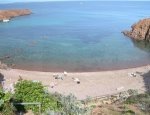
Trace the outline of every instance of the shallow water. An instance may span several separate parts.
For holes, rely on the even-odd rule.
[[[26,16],[18,17],[13,19],[8,23],[0,23],[0,57],[9,56],[11,57],[4,62],[15,64],[17,68],[32,70],[53,71],[95,71],[115,69],[119,69],[138,66],[145,65],[150,63],[150,48],[145,46],[145,44],[141,43],[134,42],[130,39],[124,36],[121,32],[126,29],[129,29],[131,25],[141,19],[145,18],[149,16],[150,8],[150,2],[45,2],[43,3],[23,3],[5,4],[1,4],[0,7],[2,9],[23,8],[27,8],[32,10],[33,14]]]

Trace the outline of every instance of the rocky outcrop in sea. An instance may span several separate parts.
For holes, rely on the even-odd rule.
[[[25,15],[28,15],[32,13],[29,9],[18,9],[14,10],[0,10],[0,21],[5,21],[6,19],[6,21],[11,19],[12,18]]]
[[[133,28],[129,31],[123,31],[123,34],[133,39],[137,40],[150,41],[150,18],[145,19],[141,20],[135,24],[134,24],[130,27]]]

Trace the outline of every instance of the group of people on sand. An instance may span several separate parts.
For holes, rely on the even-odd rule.
[[[60,80],[58,79],[64,80],[64,78],[68,76],[68,74],[65,70],[63,73],[64,74],[53,74],[53,77],[58,80]],[[50,85],[51,88],[54,88],[57,84],[57,82],[51,82]],[[80,80],[77,78],[72,78],[74,82],[77,82],[75,83],[80,84]]]

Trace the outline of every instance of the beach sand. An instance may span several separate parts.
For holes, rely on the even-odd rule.
[[[62,80],[61,79],[57,80],[53,77],[53,74],[57,74],[55,73],[49,72],[29,71],[16,69],[4,70],[0,69],[0,74],[1,72],[4,76],[6,81],[5,84],[7,86],[11,83],[17,82],[18,81],[20,75],[23,79],[30,80],[35,80],[40,81],[48,88],[50,92],[59,92],[59,93],[67,95],[71,93],[75,95],[78,99],[84,99],[88,97],[88,96],[93,97],[100,96],[117,93],[123,91],[130,89],[137,89],[141,92],[142,92],[146,91],[145,82],[143,77],[138,74],[137,73],[137,77],[132,77],[128,74],[137,72],[144,73],[148,72],[149,70],[148,66],[144,66],[142,67],[127,69],[110,71],[94,72],[70,73],[68,73],[66,77]],[[77,78],[79,79],[81,83],[79,84],[75,83],[72,78]],[[53,88],[50,87],[51,82],[56,83],[57,83],[55,87]],[[64,73],[62,72],[63,73],[56,73],[59,74],[60,75]],[[117,89],[118,87],[118,91]]]

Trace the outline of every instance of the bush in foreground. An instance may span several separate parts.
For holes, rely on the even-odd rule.
[[[137,105],[138,108],[145,112],[150,112],[150,93],[143,93],[145,94],[141,94],[129,97],[125,102],[127,104],[133,104]]]
[[[1,88],[0,90],[0,114],[5,115],[14,115],[13,109],[14,109],[11,103],[10,102],[10,98],[11,100],[12,94],[9,92],[4,92]]]
[[[44,113],[44,115],[88,115],[89,110],[90,109],[81,107],[80,102],[79,100],[78,102],[75,96],[71,94],[67,96],[62,95],[57,93],[53,94],[48,93],[48,91],[46,91],[44,87],[40,82],[36,82],[25,80],[19,80],[17,84],[15,86],[15,92],[13,95],[10,93],[5,94],[3,91],[0,91],[0,106],[2,115],[13,115],[15,110],[16,113],[21,112],[25,113],[26,112],[30,110],[35,114]],[[41,111],[39,111],[39,106],[37,105],[21,105],[18,103],[31,103],[29,104],[36,103],[41,103]],[[12,100],[12,103],[14,104],[11,104],[10,100]],[[13,105],[15,106],[12,106]]]
[[[57,105],[57,99],[53,96],[50,94],[45,92],[44,86],[40,83],[39,82],[35,82],[24,80],[22,80],[18,82],[15,86],[15,91],[14,98],[15,102],[19,103],[24,102],[34,103],[39,102],[41,103],[41,108],[42,112],[44,112],[48,109],[56,111],[60,108]],[[39,107],[36,105],[27,105],[23,106],[18,106],[17,109],[20,110],[31,110],[35,113],[38,113],[39,111]]]
[[[61,106],[62,106],[61,109],[61,115],[89,115],[88,111],[89,112],[90,111],[89,108],[85,108],[81,107],[81,105],[80,101],[78,101],[76,97],[72,94],[65,96],[66,95],[56,94],[55,95],[58,99]]]

